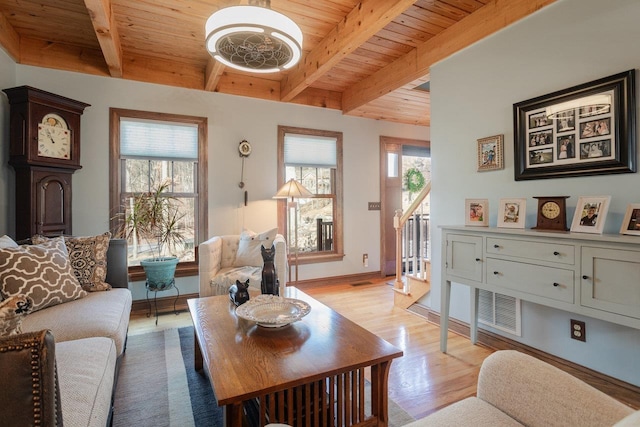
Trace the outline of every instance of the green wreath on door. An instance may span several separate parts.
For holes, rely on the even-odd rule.
[[[416,168],[411,168],[406,171],[404,178],[405,182],[405,188],[411,193],[417,193],[422,190],[425,184],[425,180],[424,176],[421,171]]]

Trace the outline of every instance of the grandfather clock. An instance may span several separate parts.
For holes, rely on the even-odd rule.
[[[51,235],[72,234],[71,202],[72,198],[72,174],[80,168],[80,121],[82,113],[88,104],[27,86],[22,86],[3,90],[8,96],[10,107],[10,142],[9,163],[16,171],[16,239],[28,238],[35,234]]]

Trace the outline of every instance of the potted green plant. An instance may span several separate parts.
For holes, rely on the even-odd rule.
[[[120,237],[136,242],[145,242],[146,246],[152,253],[152,257],[139,261],[146,274],[147,281],[146,285],[149,290],[160,291],[173,287],[176,267],[179,261],[178,257],[166,254],[186,242],[181,232],[180,219],[185,215],[180,212],[178,199],[164,194],[169,187],[169,183],[165,182],[147,192],[137,194],[129,199],[123,217],[120,228],[116,234]]]

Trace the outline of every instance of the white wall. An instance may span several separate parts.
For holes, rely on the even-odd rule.
[[[379,137],[383,135],[404,138],[429,139],[429,128],[344,116],[338,111],[130,81],[18,65],[14,83],[8,78],[3,87],[28,85],[91,104],[82,116],[81,169],[73,175],[73,232],[77,235],[100,233],[108,229],[109,214],[108,193],[108,141],[109,133],[108,110],[113,107],[208,117],[209,167],[209,235],[240,233],[243,226],[259,232],[277,225],[276,201],[271,198],[277,190],[276,173],[277,125],[283,125],[323,129],[343,132],[345,257],[344,261],[300,266],[300,280],[379,271],[380,234],[379,211],[367,211],[367,201],[380,201],[378,171],[379,167]],[[241,161],[237,151],[238,142],[244,139],[251,141],[253,149],[251,156],[246,160],[244,181],[249,195],[249,205],[243,208],[243,192],[239,188]],[[197,292],[196,278],[177,279],[182,293]],[[133,285],[134,299],[144,298],[144,287],[141,282]],[[13,222],[2,221],[0,225],[0,235],[13,232]],[[4,179],[0,185],[0,195],[7,193],[14,184],[13,180]],[[362,266],[362,253],[369,253],[369,268]],[[5,177],[12,169],[3,162],[0,169]],[[7,106],[3,104],[1,112],[6,115]],[[7,196],[0,198],[0,203],[7,203]],[[9,135],[4,122],[3,134]],[[7,68],[13,67],[10,59]]]
[[[3,92],[0,96],[0,165],[4,165],[0,170],[0,235],[5,234],[7,230],[14,230],[15,214],[11,201],[15,199],[15,189],[5,184],[12,180],[14,175],[13,169],[6,167],[9,155],[9,125],[8,102],[7,98]],[[0,88],[6,88],[14,86],[16,75],[16,68],[15,64],[9,56],[0,48]]]
[[[496,227],[498,199],[505,197],[527,197],[526,228],[535,226],[537,204],[534,195],[568,195],[568,223],[572,219],[578,197],[590,195],[612,195],[612,200],[605,228],[606,233],[618,233],[627,204],[640,202],[639,179],[638,173],[514,182],[512,104],[628,70],[640,67],[640,26],[636,23],[640,13],[640,3],[636,0],[560,0],[535,14],[433,66],[431,70],[432,175],[433,187],[432,199],[433,247],[440,248],[441,238],[438,226],[464,223],[464,198],[488,198],[490,205],[490,226]],[[636,385],[640,385],[640,331],[524,302],[522,337],[514,339]],[[497,134],[505,135],[505,170],[476,173],[476,139]],[[468,287],[453,284],[451,316],[469,322]],[[441,250],[433,250],[431,305],[439,312],[440,306]],[[569,338],[569,318],[586,321],[587,342],[583,343]]]

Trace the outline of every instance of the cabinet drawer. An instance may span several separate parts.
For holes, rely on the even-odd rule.
[[[486,243],[486,248],[487,254],[492,254],[510,256],[529,259],[539,261],[544,261],[570,265],[575,264],[575,246],[570,244],[564,244],[530,241],[496,238],[487,238]]]
[[[563,302],[574,303],[574,271],[558,268],[548,267],[518,262],[487,258],[486,263],[486,282],[489,284]]]

